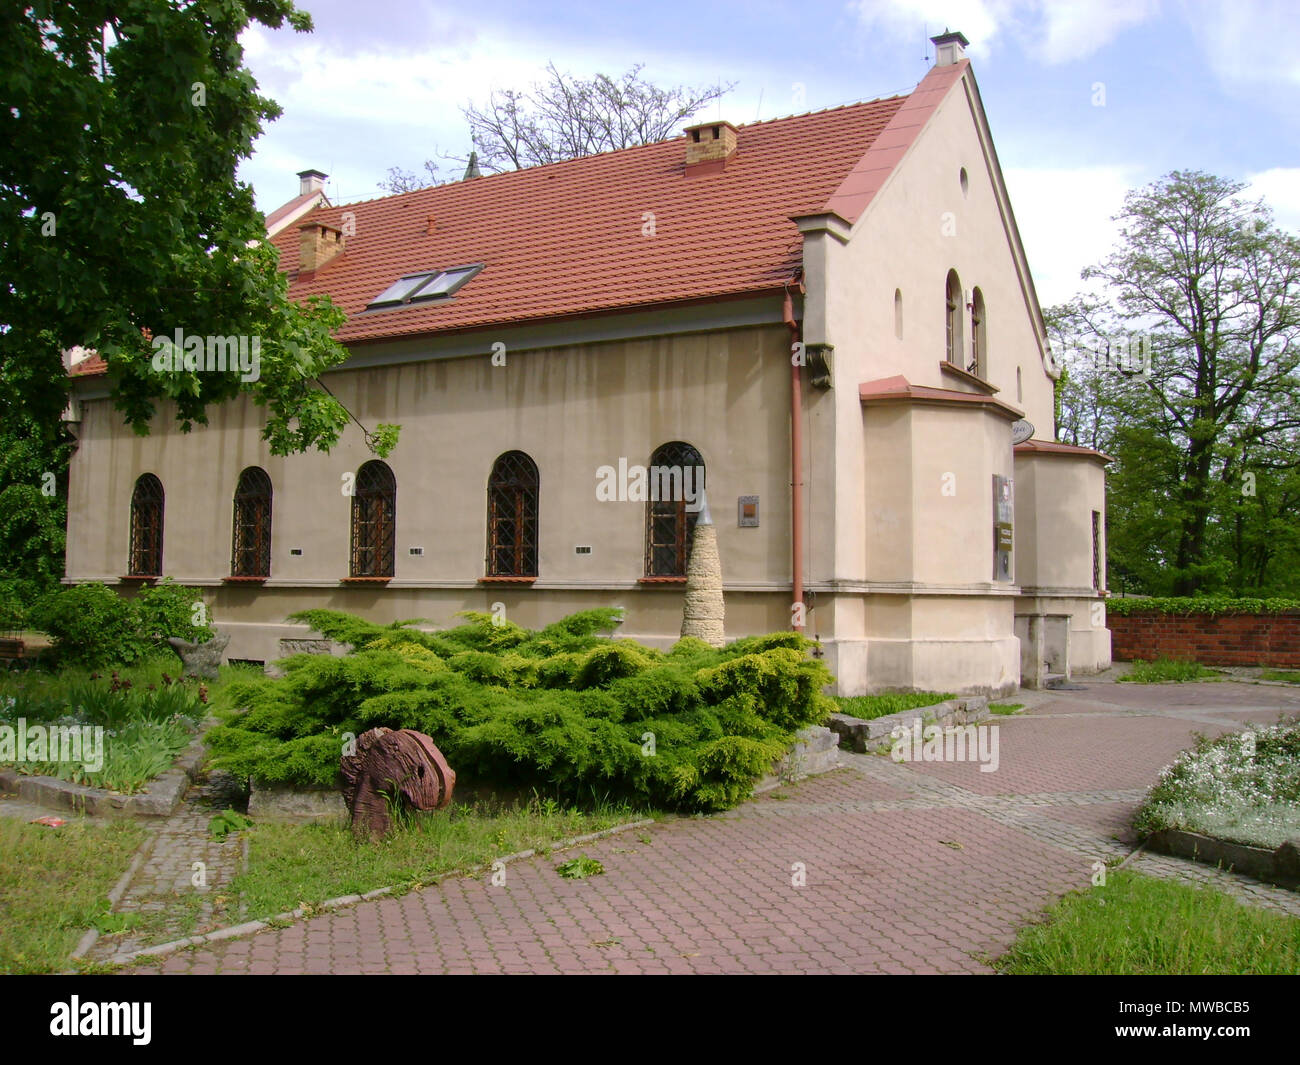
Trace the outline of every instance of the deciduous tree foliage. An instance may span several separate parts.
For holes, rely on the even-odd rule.
[[[251,24],[309,32],[311,20],[288,0],[106,0],[71,3],[40,0],[0,8],[0,512],[0,574],[41,585],[62,573],[63,479],[70,442],[59,421],[69,394],[63,351],[80,344],[106,358],[114,401],[136,432],[146,433],[156,413],[189,427],[206,421],[206,410],[246,389],[266,411],[265,438],[276,455],[334,445],[350,415],[314,381],[347,357],[332,335],[344,318],[328,301],[292,302],[250,188],[234,175],[265,123],[281,113],[244,67],[238,37]],[[237,372],[154,371],[152,336],[173,336],[178,328],[186,336],[260,338],[260,378],[242,385]],[[381,453],[393,445],[393,427],[380,427],[369,439]],[[45,472],[55,473],[61,489],[54,498],[40,492]]]
[[[1125,198],[1120,243],[1108,258],[1083,274],[1105,284],[1101,298],[1080,298],[1048,314],[1057,337],[1090,338],[1097,357],[1068,359],[1061,395],[1060,438],[1106,451],[1118,458],[1110,476],[1108,527],[1112,573],[1140,591],[1179,595],[1228,590],[1241,594],[1289,594],[1300,581],[1300,239],[1276,226],[1266,204],[1243,200],[1244,184],[1198,172],[1175,172]],[[1105,357],[1116,336],[1148,335],[1152,342],[1149,368]]]
[[[205,421],[206,409],[246,388],[267,411],[266,439],[276,454],[333,446],[349,416],[339,403],[312,383],[321,372],[343,361],[347,353],[330,335],[343,321],[341,312],[322,299],[302,306],[290,300],[250,188],[234,175],[265,122],[280,114],[243,65],[238,36],[250,24],[310,31],[311,20],[288,0],[110,0],[70,3],[44,1],[4,6],[0,21],[0,357],[9,387],[0,396],[0,416],[7,426],[20,411],[44,426],[56,423],[68,395],[62,351],[77,344],[94,348],[108,361],[115,402],[136,431],[144,433],[162,400],[185,429]],[[151,336],[172,336],[178,328],[187,336],[260,337],[261,378],[243,386],[235,372],[155,372]]]
[[[527,89],[493,91],[484,107],[469,105],[462,108],[480,168],[490,172],[516,170],[653,142],[669,137],[680,123],[730,91],[733,85],[716,84],[697,88],[678,87],[662,88],[641,77],[641,63],[616,78],[600,72],[587,81],[558,70],[553,62],[548,64],[546,80]],[[425,160],[424,177],[394,166],[380,188],[396,193],[443,183],[455,176],[443,168],[448,161],[464,167],[467,159],[443,154],[441,162]]]

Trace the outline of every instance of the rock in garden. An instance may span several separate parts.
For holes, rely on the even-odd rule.
[[[196,675],[203,678],[216,679],[219,675],[219,669],[224,651],[230,639],[230,633],[216,633],[210,641],[203,643],[194,643],[175,637],[169,637],[167,641],[177,653],[183,662],[185,675]]]
[[[451,803],[456,775],[429,736],[413,730],[378,728],[363,733],[356,741],[355,753],[342,755],[343,799],[349,811],[354,835],[373,838],[382,837],[391,830],[391,813],[398,806],[419,810],[439,809]]]

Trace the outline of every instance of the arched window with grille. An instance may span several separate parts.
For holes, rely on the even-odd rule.
[[[164,514],[164,493],[162,484],[156,475],[145,473],[136,480],[131,501],[130,548],[128,575],[157,577],[162,575],[163,524]]]
[[[705,487],[705,466],[701,454],[690,444],[675,440],[657,448],[651,457],[649,473],[649,495],[646,512],[646,546],[645,577],[685,577],[700,496]]]
[[[977,287],[972,291],[970,361],[966,368],[971,373],[985,378],[987,370],[986,363],[987,357],[985,335],[985,305],[981,290]]]
[[[957,273],[951,270],[946,277],[945,293],[946,360],[959,367],[964,365],[962,357],[963,347],[963,301],[961,285]]]
[[[351,550],[350,577],[394,577],[396,481],[392,471],[383,461],[366,462],[358,471],[353,488],[351,515]]]
[[[538,573],[538,530],[539,476],[537,466],[528,455],[520,451],[511,451],[498,456],[491,470],[488,486],[488,536],[487,575],[491,577],[536,577]]]
[[[235,577],[250,578],[265,578],[270,576],[272,506],[272,483],[265,471],[257,467],[248,467],[241,473],[234,497],[231,574]]]

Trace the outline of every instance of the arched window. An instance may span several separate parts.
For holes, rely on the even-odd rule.
[[[946,360],[961,367],[963,346],[962,337],[963,303],[962,292],[959,279],[955,271],[950,271],[947,277],[945,292],[946,350]]]
[[[154,474],[142,474],[135,483],[131,504],[130,549],[128,576],[162,576],[163,523],[164,513],[164,491],[160,481]]]
[[[511,450],[498,457],[492,468],[488,485],[488,541],[487,572],[490,577],[536,577],[538,573],[538,520],[539,478],[537,466],[526,453]]]
[[[705,467],[701,454],[688,443],[676,441],[660,446],[652,455],[650,464],[647,509],[646,558],[645,573],[647,577],[685,577],[700,497],[705,487]]]
[[[894,319],[896,338],[900,340],[903,339],[903,298],[900,289],[896,289],[894,296]]]
[[[980,288],[975,288],[972,293],[971,314],[971,331],[970,362],[966,367],[969,372],[981,377],[986,376],[987,370],[986,362],[985,323],[985,310],[984,301]]]
[[[250,467],[241,472],[234,499],[231,574],[236,577],[269,577],[271,553],[272,491],[271,479],[262,468]]]
[[[360,468],[356,476],[352,503],[350,576],[355,577],[390,577],[394,576],[395,512],[396,483],[392,470],[382,461],[369,461]]]

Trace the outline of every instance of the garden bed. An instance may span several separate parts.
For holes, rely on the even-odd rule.
[[[1186,857],[1232,865],[1249,875],[1293,886],[1300,874],[1294,863],[1300,835],[1300,722],[1292,721],[1209,739],[1203,736],[1162,773],[1134,817],[1134,827],[1156,849]]]
[[[9,791],[17,791],[26,799],[59,808],[111,814],[131,810],[149,817],[167,813],[174,805],[172,791],[183,788],[186,767],[197,765],[196,735],[207,713],[206,690],[201,684],[172,677],[176,661],[155,660],[107,677],[74,666],[54,673],[40,671],[0,677],[0,777]]]

